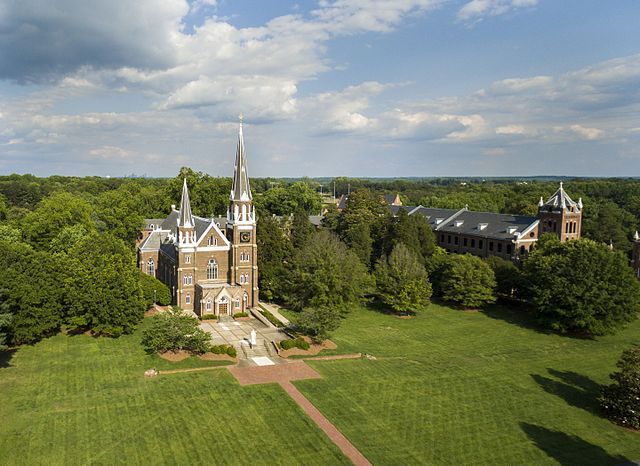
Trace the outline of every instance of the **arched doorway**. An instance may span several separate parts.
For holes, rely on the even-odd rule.
[[[229,302],[226,296],[222,296],[219,301],[218,304],[218,315],[222,316],[223,315],[229,315]]]

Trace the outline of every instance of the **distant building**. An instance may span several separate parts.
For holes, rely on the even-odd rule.
[[[425,217],[435,233],[438,245],[448,252],[457,253],[470,253],[481,257],[496,256],[514,260],[525,258],[534,247],[540,236],[545,233],[554,233],[562,241],[581,238],[582,200],[575,202],[564,192],[563,183],[560,187],[546,202],[541,197],[538,207],[538,213],[536,217],[518,215],[471,211],[466,207],[459,210],[451,209],[428,208],[421,206],[404,206],[390,205],[391,212],[396,217],[401,209],[406,210],[409,215],[420,215]],[[638,260],[640,266],[640,254]]]
[[[240,123],[232,187],[226,218],[202,218],[192,214],[187,184],[185,178],[179,210],[172,206],[171,213],[164,219],[147,219],[138,241],[138,266],[142,271],[159,279],[171,289],[174,303],[186,310],[193,310],[198,314],[213,313],[219,315],[232,315],[256,306],[258,302],[258,281],[256,227],[256,215],[253,205],[245,154],[242,127]]]

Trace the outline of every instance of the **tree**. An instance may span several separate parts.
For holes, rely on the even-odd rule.
[[[309,219],[308,215],[304,210],[298,209],[294,212],[291,227],[291,241],[294,248],[298,248],[302,247],[315,230]]]
[[[447,257],[442,273],[440,287],[443,299],[460,304],[468,308],[476,308],[488,303],[495,302],[494,290],[496,285],[493,271],[488,264],[478,257],[468,254],[461,255],[457,254],[452,254]]]
[[[32,213],[28,214],[23,223],[23,230],[27,238],[36,248],[44,250],[49,249],[50,243],[64,227],[78,224],[84,226],[87,231],[95,231],[95,223],[92,218],[93,209],[89,203],[81,197],[70,193],[60,192],[43,199]]]
[[[337,231],[340,237],[368,268],[370,267],[372,258],[374,240],[372,236],[373,229],[377,231],[374,224],[386,222],[385,215],[389,215],[388,209],[383,203],[381,198],[367,189],[360,189],[351,193],[348,199],[347,206],[341,214],[339,218]]]
[[[340,314],[336,309],[326,308],[321,308],[311,307],[303,310],[295,319],[295,325],[305,334],[311,337],[314,342],[319,343],[329,338],[331,332],[335,331],[339,326],[341,322],[341,318]]]
[[[384,240],[384,253],[389,254],[395,245],[402,243],[417,256],[421,263],[425,264],[427,258],[434,253],[437,246],[435,234],[424,216],[420,215],[411,215],[410,217],[405,209],[400,209],[396,217],[389,217],[389,225]]]
[[[11,320],[11,316],[10,312],[9,305],[6,298],[6,290],[0,290],[0,352],[7,349],[6,343],[8,342],[8,335],[9,327]]]
[[[150,318],[150,325],[142,332],[142,344],[149,353],[161,353],[169,351],[177,352],[183,350],[198,354],[202,354],[209,350],[210,344],[210,335],[199,328],[199,321],[194,317],[184,313],[180,308],[176,307],[168,311],[157,314]]]
[[[636,318],[640,309],[640,286],[622,253],[611,250],[604,244],[585,239],[570,241],[562,243],[553,235],[545,235],[539,242],[538,248],[531,253],[524,266],[528,297],[535,306],[539,319],[554,330],[569,333],[586,333],[590,335],[601,335],[615,332]]]
[[[46,252],[36,251],[26,244],[0,241],[0,288],[5,289],[4,303],[11,316],[8,333],[10,342],[15,345],[34,343],[45,337],[55,334],[60,328],[64,317],[63,297],[65,293],[62,284],[68,270],[63,260]]]
[[[164,306],[171,304],[172,296],[169,287],[156,278],[141,272],[139,275],[139,280],[146,308],[148,308],[154,304],[158,304]]]
[[[432,290],[426,270],[414,253],[401,243],[398,243],[388,257],[381,258],[376,265],[375,273],[378,295],[386,305],[396,312],[411,312],[424,309],[428,306]]]
[[[97,198],[95,203],[97,216],[103,224],[103,231],[107,232],[111,235],[124,241],[128,244],[133,244],[144,222],[143,216],[138,212],[139,208],[137,200],[130,192],[125,189],[119,189],[101,193]]]
[[[291,257],[292,251],[291,242],[285,237],[277,219],[272,216],[267,215],[258,217],[257,224],[257,253],[259,276],[259,287],[262,298],[268,301],[281,301],[285,298],[283,289],[288,272],[286,268],[287,264]]]
[[[357,256],[342,243],[338,238],[326,231],[320,231],[313,234],[305,245],[294,254],[287,289],[287,302],[294,310],[300,310],[306,307],[337,309],[344,312],[348,306],[360,301],[368,291],[371,285],[371,279],[366,269]]]
[[[512,297],[517,296],[524,286],[523,284],[522,271],[512,261],[504,259],[498,256],[490,256],[485,259],[494,272],[497,285],[495,290],[500,294]]]
[[[614,382],[603,389],[599,400],[606,417],[612,421],[622,426],[636,429],[640,429],[640,345],[636,345],[631,348],[623,352],[621,359],[617,362],[617,367],[621,370],[610,375]]]
[[[141,320],[146,309],[139,281],[139,271],[135,266],[133,254],[123,242],[110,236],[93,234],[85,237],[71,250],[67,259],[70,275],[66,282],[67,325],[72,330],[90,329],[97,334],[112,336],[118,336],[123,333],[130,333]]]

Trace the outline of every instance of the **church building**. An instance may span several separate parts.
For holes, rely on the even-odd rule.
[[[243,139],[242,123],[240,122],[232,186],[226,218],[203,218],[192,214],[187,183],[185,178],[179,210],[172,206],[171,213],[164,219],[146,219],[138,244],[138,266],[142,271],[159,279],[171,289],[174,303],[184,309],[193,311],[199,315],[205,314],[228,315],[244,312],[258,304],[258,279],[255,207],[253,207]]]

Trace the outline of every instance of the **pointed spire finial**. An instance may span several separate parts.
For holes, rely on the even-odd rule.
[[[612,240],[610,240],[609,246],[608,246],[611,251],[612,249],[613,251],[614,247]]]
[[[183,180],[183,187],[179,215],[179,222],[178,226],[183,227],[189,228],[194,226],[193,216],[192,215],[186,176]]]
[[[538,205],[540,207],[544,206],[544,201],[542,196],[541,195]]]
[[[634,235],[634,240],[636,241],[640,241],[640,235],[638,231],[636,230],[635,234]]]
[[[563,189],[563,181],[560,181],[560,189]]]

